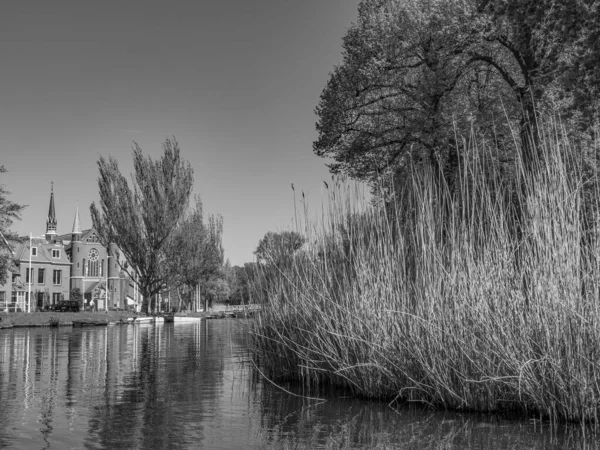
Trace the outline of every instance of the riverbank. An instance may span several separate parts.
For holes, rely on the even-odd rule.
[[[113,323],[132,323],[136,317],[146,317],[145,315],[122,311],[101,311],[97,312],[79,312],[75,313],[67,312],[44,312],[22,313],[10,313],[0,312],[0,329],[19,327],[41,327],[64,326],[76,326],[80,325],[95,326],[107,325]],[[217,307],[207,312],[184,312],[176,313],[175,316],[180,317],[191,317],[203,319],[240,318],[253,316],[257,312],[257,307]]]
[[[126,322],[129,317],[133,317],[131,313],[122,311],[109,311],[107,312],[80,312],[76,313],[66,312],[43,312],[21,313],[0,313],[0,329],[4,328],[21,327],[38,327],[61,326],[71,326],[75,323],[85,323],[91,325],[108,325],[109,322]]]

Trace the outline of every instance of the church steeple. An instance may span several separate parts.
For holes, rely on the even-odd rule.
[[[76,213],[75,216],[73,224],[72,235],[72,241],[75,242],[79,241],[82,233],[80,225],[79,210],[77,205]]]
[[[51,191],[48,216],[46,223],[46,240],[50,240],[56,236],[57,224],[55,209],[53,187],[54,182],[51,182]]]

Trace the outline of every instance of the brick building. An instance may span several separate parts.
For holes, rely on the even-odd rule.
[[[122,269],[126,264],[115,244],[103,245],[97,232],[93,229],[81,230],[78,207],[76,211],[71,233],[58,235],[54,199],[53,188],[51,191],[45,236],[23,239],[15,250],[12,266],[9,270],[6,285],[0,285],[0,311],[32,311],[47,309],[62,299],[69,299],[73,292],[80,291],[87,306],[92,298],[99,310],[110,308],[123,308],[141,303],[141,299],[134,287],[133,283]],[[29,306],[29,292],[31,292],[31,303]]]

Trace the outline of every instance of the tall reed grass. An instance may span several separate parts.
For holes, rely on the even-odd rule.
[[[329,201],[320,221],[303,220],[302,231],[311,243],[284,264],[263,266],[256,294],[266,306],[252,326],[253,349],[265,373],[274,379],[298,379],[308,386],[322,382],[346,386],[358,395],[395,401],[419,401],[446,408],[490,411],[512,409],[544,415],[549,419],[598,423],[600,404],[600,188],[592,161],[598,148],[587,149],[585,161],[581,148],[574,148],[556,123],[550,123],[541,127],[537,158],[530,172],[523,169],[517,156],[507,172],[494,148],[473,138],[461,149],[460,171],[451,188],[426,166],[415,166],[384,205],[371,205],[359,191],[342,184],[329,188]]]

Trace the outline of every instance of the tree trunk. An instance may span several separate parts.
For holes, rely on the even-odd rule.
[[[181,311],[181,307],[182,303],[183,300],[181,294],[179,286],[177,289],[178,299],[177,312]]]
[[[204,298],[204,302],[203,309],[204,307],[204,312],[208,312],[209,308],[209,300],[208,295],[205,295]]]
[[[143,292],[143,298],[141,312],[145,313],[143,314],[148,314],[149,312],[149,306],[151,297],[147,292]]]

